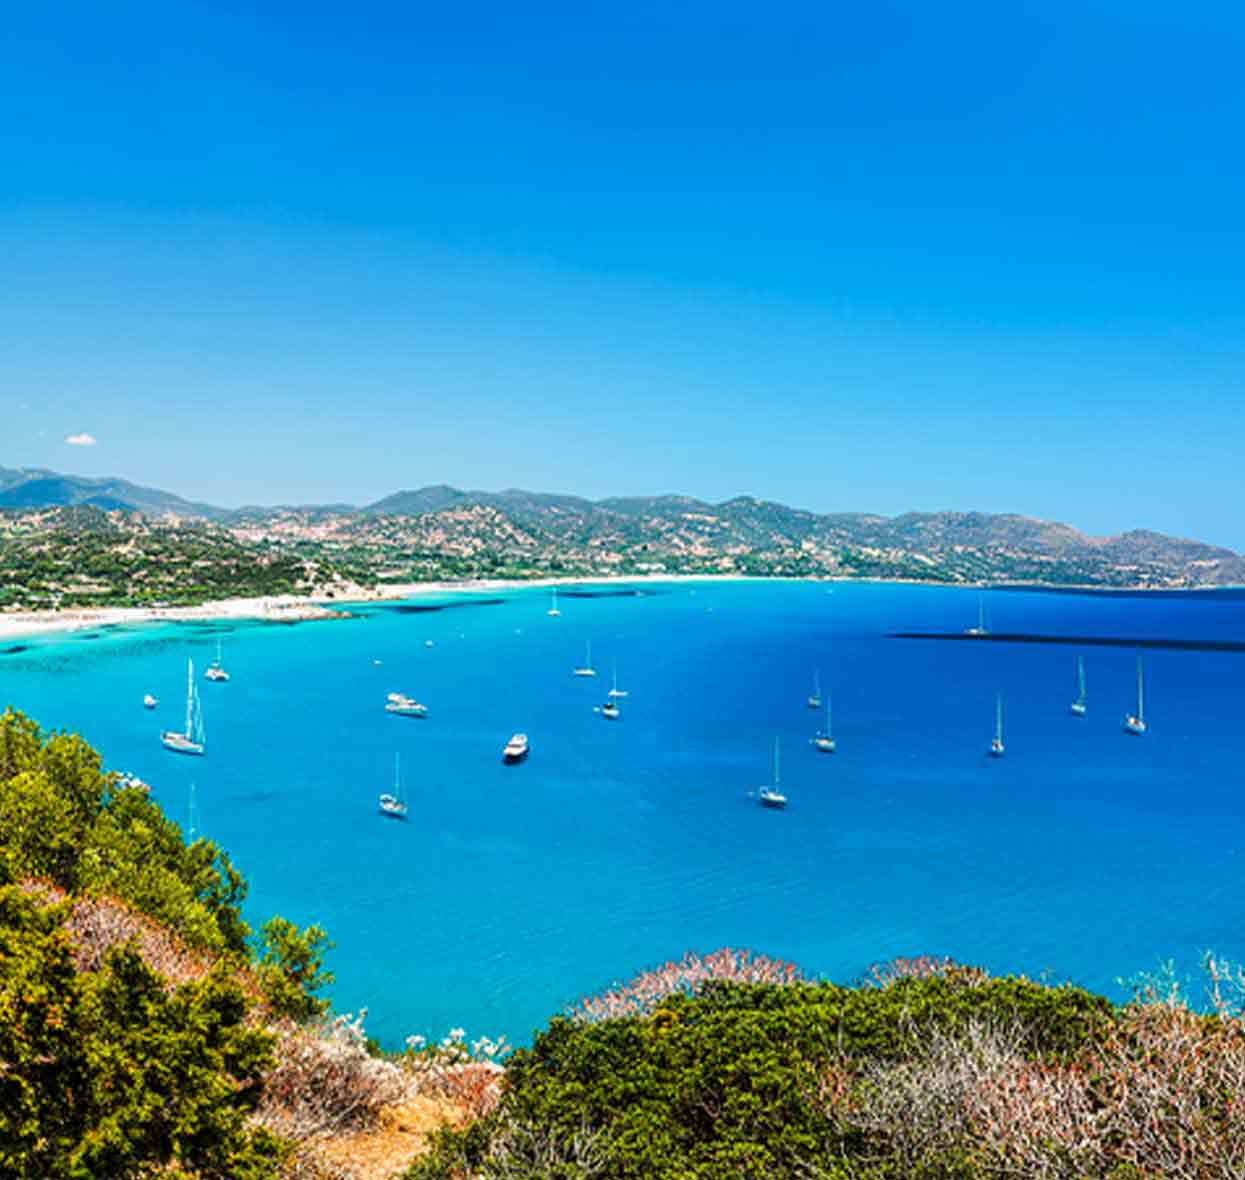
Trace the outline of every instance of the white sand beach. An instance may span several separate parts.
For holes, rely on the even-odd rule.
[[[595,585],[747,580],[735,575],[697,574],[690,575],[646,574],[637,576],[603,576],[517,580],[438,581],[387,585],[370,590],[354,587],[347,596],[306,596],[288,595],[228,599],[191,606],[71,608],[58,611],[18,611],[0,614],[0,640],[95,628],[101,626],[185,621],[238,620],[261,620],[284,623],[349,617],[351,605],[379,601],[393,601],[440,593],[491,592],[516,589]]]

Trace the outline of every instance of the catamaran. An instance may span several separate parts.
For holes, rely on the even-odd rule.
[[[205,677],[209,680],[216,682],[224,682],[229,681],[230,675],[223,667],[222,662],[221,645],[221,641],[218,639],[216,658],[213,663],[209,666],[205,673]]]
[[[997,694],[996,699],[995,733],[990,745],[989,752],[992,757],[1002,757],[1004,753],[1003,732],[1003,706],[1001,694]]]
[[[772,781],[770,785],[761,787],[758,796],[761,806],[770,808],[779,809],[785,808],[787,801],[786,797],[780,790],[779,742],[777,736],[774,740],[773,752]]]
[[[407,812],[407,804],[402,799],[401,795],[399,754],[395,754],[395,764],[394,785],[392,793],[382,793],[379,797],[378,804],[380,813],[385,816],[400,819],[405,819]]]
[[[529,751],[529,740],[527,734],[522,732],[513,734],[503,749],[503,762],[510,764],[516,763],[526,758]]]
[[[574,669],[574,675],[580,677],[596,677],[596,671],[592,665],[591,648],[590,639],[586,643],[586,657],[584,665]]]
[[[819,669],[814,669],[813,692],[807,699],[807,704],[810,709],[819,709],[822,704]]]
[[[816,748],[821,752],[835,752],[836,747],[832,732],[831,704],[830,697],[826,699],[826,711],[825,732],[817,735],[814,742]]]
[[[1123,723],[1123,728],[1125,732],[1135,735],[1143,735],[1147,730],[1147,725],[1144,718],[1144,687],[1142,658],[1139,653],[1136,660],[1137,700],[1135,713],[1126,714]]]
[[[193,660],[188,660],[188,678],[185,732],[171,731],[162,731],[160,737],[162,745],[170,751],[194,755],[203,755],[205,751],[205,738],[201,707],[198,698],[194,680]]]
[[[984,606],[984,595],[979,594],[978,599],[978,621],[976,626],[966,629],[964,635],[981,637],[989,633],[985,623]]]
[[[555,586],[551,588],[551,606],[546,614],[551,617],[559,617],[561,613],[557,604],[557,588]]]
[[[1076,699],[1070,705],[1070,712],[1077,716],[1085,716],[1087,712],[1085,677],[1082,657],[1078,655],[1076,665],[1078,691]]]

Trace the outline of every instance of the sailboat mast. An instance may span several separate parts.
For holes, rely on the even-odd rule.
[[[1001,743],[1002,742],[1003,710],[1001,694],[996,694],[996,740]]]
[[[831,701],[829,697],[827,697],[826,706],[826,737],[831,739],[832,735]]]
[[[1085,700],[1085,682],[1083,661],[1083,657],[1077,656],[1077,663],[1078,693],[1078,699],[1082,704]]]
[[[1139,653],[1137,657],[1137,692],[1138,696],[1137,707],[1137,716],[1139,721],[1144,723],[1144,690],[1142,658]]]
[[[780,781],[780,768],[779,741],[777,737],[774,739],[773,756],[773,785],[776,789]]]
[[[186,722],[185,735],[188,741],[193,739],[193,703],[194,685],[193,660],[188,658],[188,682],[186,708]]]

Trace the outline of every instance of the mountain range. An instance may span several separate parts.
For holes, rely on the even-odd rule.
[[[88,479],[42,469],[0,469],[0,510],[82,507],[136,512],[152,518],[177,517],[206,521],[251,539],[314,540],[333,548],[405,558],[435,554],[473,561],[467,568],[478,573],[481,554],[498,570],[599,572],[652,570],[827,574],[960,582],[989,580],[1076,584],[1196,586],[1245,583],[1245,559],[1226,548],[1141,529],[1106,538],[1088,536],[1069,526],[1018,515],[975,512],[911,512],[892,517],[863,513],[819,514],[743,495],[717,504],[677,495],[599,499],[510,489],[498,492],[460,490],[444,484],[400,491],[361,508],[343,504],[224,509],[114,478]]]

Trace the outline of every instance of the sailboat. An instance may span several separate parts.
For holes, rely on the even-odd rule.
[[[216,660],[209,666],[205,673],[205,677],[209,680],[216,682],[225,682],[230,680],[230,675],[223,667],[222,662],[221,641],[218,639]]]
[[[989,752],[991,756],[997,758],[1002,757],[1004,753],[1003,732],[1003,707],[1001,694],[997,694],[996,699],[995,733],[990,745]]]
[[[832,735],[831,712],[831,702],[827,696],[826,705],[826,711],[825,732],[816,736],[814,744],[820,752],[835,752],[836,746]]]
[[[819,669],[814,669],[813,692],[807,699],[807,704],[810,709],[819,709],[822,704]]]
[[[388,817],[400,819],[405,819],[407,812],[407,804],[401,799],[400,770],[400,756],[395,753],[395,763],[394,784],[392,793],[381,793],[378,802],[380,813]]]
[[[160,737],[162,745],[170,751],[194,755],[203,755],[205,751],[205,737],[201,709],[196,690],[194,679],[193,661],[188,659],[188,680],[186,710],[186,728],[184,733],[176,731],[162,731]]]
[[[964,635],[980,637],[989,633],[985,623],[984,606],[984,595],[979,594],[978,599],[978,621],[976,626],[966,629]]]
[[[1136,663],[1137,691],[1136,713],[1126,714],[1123,723],[1123,728],[1125,732],[1135,735],[1142,735],[1148,730],[1144,717],[1144,687],[1142,658],[1138,653]]]
[[[1087,712],[1085,677],[1082,657],[1078,655],[1076,664],[1078,692],[1076,698],[1070,705],[1070,712],[1077,716],[1085,716]]]
[[[590,639],[586,643],[586,657],[584,665],[574,669],[574,675],[580,677],[596,677],[596,671],[592,665],[591,648]]]
[[[144,695],[143,700],[144,707],[148,709],[155,709],[158,705],[158,698],[149,693]]]
[[[557,604],[557,588],[555,586],[551,588],[551,606],[546,614],[551,617],[559,617],[561,612]]]
[[[616,700],[612,696],[608,696],[605,702],[600,708],[600,713],[603,718],[611,720],[619,719],[620,715],[620,710]]]
[[[610,699],[617,699],[626,698],[629,693],[625,690],[619,690],[617,680],[617,667],[615,662],[612,671],[612,686],[607,695]]]
[[[772,781],[770,785],[761,787],[758,796],[761,806],[776,809],[786,808],[787,800],[786,796],[780,792],[779,743],[777,736],[774,740],[773,752]]]

